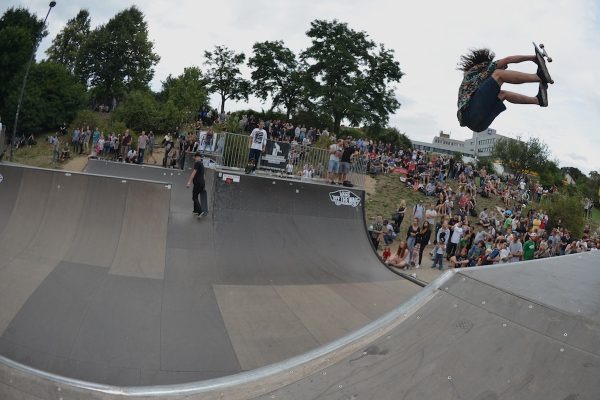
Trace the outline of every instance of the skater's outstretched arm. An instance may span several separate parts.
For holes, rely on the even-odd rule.
[[[509,56],[501,59],[496,62],[496,65],[498,69],[506,69],[508,65],[508,64],[515,63],[519,63],[527,61],[531,61],[536,62],[537,60],[535,55],[516,55],[512,56]]]

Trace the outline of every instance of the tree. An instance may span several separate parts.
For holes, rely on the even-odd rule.
[[[207,76],[209,84],[208,87],[209,92],[219,94],[221,98],[221,114],[225,109],[225,103],[227,99],[238,100],[248,100],[250,89],[250,82],[241,77],[240,65],[244,64],[245,58],[245,53],[236,53],[224,46],[215,46],[213,51],[205,51],[204,55],[206,59],[205,63],[208,67]]]
[[[563,194],[552,194],[554,195],[544,196],[541,206],[548,216],[549,226],[545,228],[549,230],[553,229],[558,221],[560,219],[564,227],[568,229],[575,237],[579,237],[583,230],[584,224],[583,200],[580,196]]]
[[[492,151],[492,157],[500,161],[505,167],[509,167],[515,174],[518,180],[524,175],[531,172],[541,173],[548,164],[550,153],[546,144],[537,138],[531,138],[526,142],[521,141],[520,136],[516,140],[510,138],[502,139],[496,142]]]
[[[254,55],[249,59],[248,66],[254,69],[251,76],[254,83],[253,87],[256,95],[265,102],[270,95],[272,102],[271,110],[282,105],[286,112],[286,119],[289,120],[291,115],[296,109],[300,103],[303,89],[304,73],[295,55],[289,48],[285,47],[283,41],[266,41],[254,43],[253,50]]]
[[[91,87],[94,98],[99,101],[108,101],[114,104],[128,92],[135,89],[146,89],[154,74],[154,67],[161,58],[153,52],[153,44],[148,37],[148,30],[143,13],[134,6],[117,14],[104,25],[100,26],[92,31],[81,47],[80,55],[77,59],[75,71],[76,75],[84,77],[87,84]]]
[[[367,138],[376,142],[382,141],[381,142],[395,146],[405,150],[412,148],[412,141],[407,137],[405,133],[401,133],[398,129],[390,127],[382,127],[376,124],[368,127],[365,130]]]
[[[69,20],[61,31],[54,39],[51,46],[47,49],[48,60],[62,64],[73,74],[77,64],[77,60],[80,54],[80,49],[90,33],[90,18],[88,10],[81,9],[75,18]]]
[[[137,132],[144,130],[148,131],[163,132],[170,130],[181,123],[183,118],[183,112],[176,106],[172,100],[168,100],[164,103],[159,103],[156,99],[153,93],[149,90],[133,90],[126,95],[118,108],[113,114],[115,119],[124,122],[127,127]]]
[[[21,112],[19,116],[18,127],[20,133],[26,134],[57,129],[62,122],[70,122],[85,102],[85,88],[63,65],[51,62],[43,62],[38,64],[33,64],[30,71],[28,87],[24,94]],[[23,70],[13,82],[8,94],[7,108],[10,115],[14,115],[21,86],[21,82],[24,72]]]
[[[7,92],[12,85],[13,80],[25,67],[31,55],[37,40],[42,38],[48,34],[43,24],[43,20],[39,19],[24,8],[8,8],[0,19],[0,113],[5,114],[7,103]]]
[[[546,187],[550,187],[554,186],[561,187],[563,184],[564,174],[558,166],[558,162],[552,160],[547,162],[545,166],[539,175],[540,184]]]
[[[403,75],[392,51],[387,49],[381,44],[377,46],[365,33],[352,30],[344,23],[335,21],[314,20],[307,34],[313,43],[301,55],[301,59],[308,64],[305,84],[311,104],[332,116],[334,123],[333,130],[338,133],[342,119],[348,119],[351,125],[356,126],[361,123],[385,126],[391,113],[401,107],[394,94],[394,89],[391,85],[395,82],[399,82]]]
[[[160,97],[165,101],[171,100],[175,106],[179,108],[185,116],[196,116],[200,110],[208,105],[208,94],[206,86],[207,82],[203,78],[201,70],[197,67],[190,67],[184,69],[183,73],[177,77],[172,77],[170,74],[163,83],[163,88]]]

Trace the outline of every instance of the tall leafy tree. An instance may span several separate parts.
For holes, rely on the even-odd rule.
[[[104,25],[100,26],[92,31],[81,47],[80,55],[76,63],[76,74],[84,77],[97,101],[108,101],[115,102],[120,99],[128,92],[134,89],[146,89],[154,74],[154,67],[160,58],[153,50],[153,44],[148,37],[148,28],[142,12],[134,6],[117,14]]]
[[[56,130],[62,122],[70,122],[85,102],[85,88],[63,65],[51,62],[44,62],[37,64],[33,64],[28,79],[28,86],[23,98],[22,111],[19,115],[18,128],[20,134],[36,133],[42,131]],[[17,77],[9,88],[7,105],[8,115],[14,115],[21,86],[20,82],[23,77],[24,69]]]
[[[304,74],[300,64],[296,58],[296,55],[280,41],[256,42],[253,47],[253,55],[249,60],[248,65],[253,68],[252,75],[254,93],[265,102],[270,95],[272,102],[271,110],[282,105],[286,111],[286,118],[289,119],[293,111],[300,105],[303,88]]]
[[[238,100],[248,100],[251,85],[249,81],[245,79],[241,76],[240,66],[245,62],[245,53],[238,53],[223,46],[215,46],[214,51],[205,51],[204,55],[206,59],[205,63],[208,67],[207,75],[209,92],[219,94],[221,98],[221,112],[223,113],[225,109],[225,103],[227,99]]]
[[[0,113],[5,113],[7,91],[11,85],[13,80],[25,67],[31,55],[37,40],[41,40],[47,33],[43,24],[43,20],[30,13],[26,8],[8,8],[0,19]]]
[[[358,32],[348,27],[348,25],[337,21],[314,20],[306,35],[312,40],[312,44],[302,53],[301,58],[308,64],[306,84],[312,106],[330,114],[334,121],[334,132],[338,132],[342,120],[347,118],[354,127],[361,123],[385,126],[391,113],[401,107],[394,94],[393,83],[399,82],[403,74],[392,50],[386,49],[382,43],[378,45],[370,39],[365,32]]]
[[[81,47],[87,38],[90,32],[90,16],[87,10],[83,9],[78,12],[77,16],[69,20],[61,31],[54,39],[51,46],[47,49],[48,60],[63,64],[72,73],[74,74]]]
[[[546,144],[537,138],[532,138],[525,142],[521,141],[520,136],[516,140],[508,138],[497,141],[492,151],[492,158],[498,159],[504,166],[508,166],[515,174],[519,178],[528,172],[532,172],[541,173],[549,162],[550,153]]]
[[[165,101],[172,101],[174,105],[180,109],[185,116],[194,116],[203,108],[208,104],[208,94],[206,86],[207,84],[199,67],[189,67],[184,69],[183,73],[175,78],[169,75],[163,83],[163,88],[160,97]]]

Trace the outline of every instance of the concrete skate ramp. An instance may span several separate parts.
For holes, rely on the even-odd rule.
[[[399,306],[379,317],[366,324],[342,336],[287,359],[232,375],[182,384],[160,385],[158,379],[144,386],[98,384],[99,379],[72,380],[81,372],[74,368],[63,374],[66,378],[29,368],[35,357],[21,359],[25,365],[0,357],[0,392],[8,398],[28,399],[120,399],[124,398],[213,399],[455,399],[481,400],[510,399],[600,399],[600,253],[588,253],[523,263],[447,272]],[[230,352],[238,363],[270,357],[256,352],[282,351],[281,340],[304,344],[303,328],[315,339],[339,324],[349,324],[345,317],[355,312],[322,288],[350,285],[353,289],[343,297],[344,291],[335,293],[367,316],[374,290],[356,290],[374,283],[386,288],[391,284],[377,276],[367,283],[365,276],[348,272],[346,283],[312,284],[320,274],[325,283],[339,279],[340,266],[334,265],[331,256],[310,269],[308,276],[288,275],[275,271],[269,278],[264,265],[274,253],[264,251],[262,236],[266,227],[253,220],[255,231],[239,246],[240,236],[230,225],[237,223],[241,208],[267,219],[281,213],[276,222],[289,221],[289,226],[304,227],[286,214],[286,208],[313,220],[325,204],[312,208],[294,201],[306,192],[319,196],[319,187],[303,188],[303,184],[241,176],[239,183],[226,184],[217,171],[212,184],[214,194],[212,223],[199,222],[187,228],[201,227],[199,243],[211,243],[215,248],[212,269],[186,253],[184,236],[168,245],[163,279],[149,278],[163,283],[161,320],[168,319],[174,326],[161,330],[160,349],[165,360],[179,356],[179,362],[202,359],[200,352],[214,351],[216,361],[225,347],[216,334],[226,335],[231,344]],[[211,297],[197,289],[216,276],[212,292],[222,330],[205,328],[187,309],[206,311],[211,303],[200,304],[194,296]],[[254,270],[256,278],[240,266],[232,267],[241,280],[239,284],[223,277],[230,264],[218,263],[225,251],[227,261],[236,253],[243,255],[243,265]],[[271,234],[267,249],[277,248],[285,239],[323,240],[322,235],[332,235],[326,227],[321,234],[312,228],[311,235],[291,233],[284,238]],[[184,221],[185,195],[190,193],[181,191],[181,219],[176,219],[177,173],[172,178],[169,230],[173,219]],[[288,201],[264,211],[265,201],[245,201],[260,184],[261,196],[274,200],[288,192]],[[355,212],[348,207],[322,218],[338,224]],[[196,347],[184,334],[211,335]],[[102,348],[124,358],[129,348]],[[296,325],[282,305],[293,311],[302,326]],[[227,235],[232,242],[217,246],[216,239]],[[339,252],[339,245],[330,240],[327,247]],[[328,257],[318,249],[309,257]],[[183,342],[190,357],[176,347]],[[179,252],[178,264],[167,261]],[[139,168],[120,175],[131,178]],[[357,241],[354,249],[345,251],[350,254],[361,249]],[[101,355],[89,352],[87,357],[97,360]],[[129,170],[127,166],[110,166],[106,168]],[[328,196],[333,187],[322,186]],[[111,331],[100,325],[103,335]],[[213,236],[202,236],[205,228]],[[280,296],[269,295],[269,287]],[[66,340],[54,337],[60,345]],[[62,291],[73,290],[63,284]],[[1,225],[5,232],[10,223]],[[294,247],[289,254],[297,255]]]
[[[199,221],[191,214],[191,190],[184,187],[189,172],[92,161],[88,171],[119,178],[0,165],[0,305],[0,357],[49,373],[99,384],[129,387],[200,381],[250,370],[308,352],[363,327],[408,299],[420,289],[385,269],[374,255],[365,231],[362,208],[363,192],[353,190],[361,204],[336,206],[329,195],[339,188],[243,176],[230,184],[207,170],[210,217]],[[0,381],[9,386],[8,381],[0,373]]]

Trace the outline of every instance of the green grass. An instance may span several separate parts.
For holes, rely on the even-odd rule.
[[[53,168],[62,169],[64,164],[60,162],[58,164],[54,165],[52,161],[52,152],[53,154],[52,146],[46,141],[46,134],[41,134],[36,137],[37,144],[33,146],[26,146],[13,150],[13,162],[26,165],[43,168]],[[62,148],[69,143],[68,135],[67,137],[59,138]],[[9,150],[7,149],[4,160],[8,161],[9,155]]]

